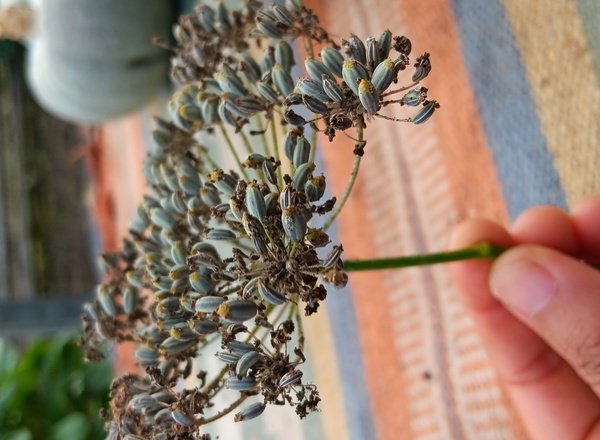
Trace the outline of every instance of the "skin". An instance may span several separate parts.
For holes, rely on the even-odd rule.
[[[477,260],[453,263],[451,268],[453,277],[491,360],[532,438],[543,440],[584,440],[600,439],[600,270],[589,265],[600,263],[600,196],[585,200],[569,214],[552,207],[538,207],[527,210],[516,221],[510,231],[492,222],[481,220],[470,220],[459,226],[452,238],[452,248],[462,248],[484,241],[511,248],[495,261]]]

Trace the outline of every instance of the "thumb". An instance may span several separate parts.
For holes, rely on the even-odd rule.
[[[581,378],[589,384],[598,397],[600,394],[600,272],[584,263],[548,248],[530,245],[522,245],[507,251],[494,263],[490,277],[490,288],[494,296],[500,301],[519,319],[537,333],[541,337],[572,366]]]

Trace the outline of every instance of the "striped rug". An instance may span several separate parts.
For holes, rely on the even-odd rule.
[[[346,258],[358,259],[444,250],[453,228],[466,217],[483,217],[507,224],[530,205],[548,204],[567,208],[586,196],[600,192],[600,4],[592,0],[477,1],[469,0],[414,1],[350,0],[341,1],[308,1],[330,33],[343,38],[352,32],[361,37],[377,36],[388,27],[395,35],[404,34],[413,41],[413,59],[422,52],[430,52],[433,69],[424,84],[442,107],[429,122],[418,127],[375,120],[367,129],[368,143],[358,183],[338,224],[339,239],[344,243]],[[425,268],[351,274],[348,292],[334,292],[328,297],[326,321],[319,323],[313,334],[329,333],[312,346],[312,357],[328,359],[314,368],[317,381],[331,384],[323,394],[324,401],[338,406],[322,417],[322,438],[359,440],[366,439],[523,439],[527,437],[458,299],[445,265]],[[332,144],[322,144],[328,178],[334,194],[341,195],[352,163],[353,141],[339,135]]]

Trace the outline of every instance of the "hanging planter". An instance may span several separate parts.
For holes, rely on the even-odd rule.
[[[27,78],[32,92],[38,101],[49,111],[68,121],[94,123],[113,118],[137,109],[159,94],[166,84],[169,64],[167,52],[151,43],[154,37],[169,35],[172,23],[173,5],[168,0],[104,0],[100,2],[92,2],[84,0],[56,0],[32,5],[36,15],[33,29],[26,29],[21,38],[25,38],[30,49],[27,58]]]

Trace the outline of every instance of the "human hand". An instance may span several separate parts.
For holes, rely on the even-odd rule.
[[[600,439],[600,271],[587,265],[600,263],[600,196],[582,202],[570,215],[556,208],[540,207],[529,209],[518,218],[510,232],[492,222],[481,220],[470,220],[461,225],[453,235],[452,248],[463,248],[482,241],[511,248],[494,261],[474,260],[452,264],[453,276],[489,356],[533,439],[548,440],[584,440]]]

